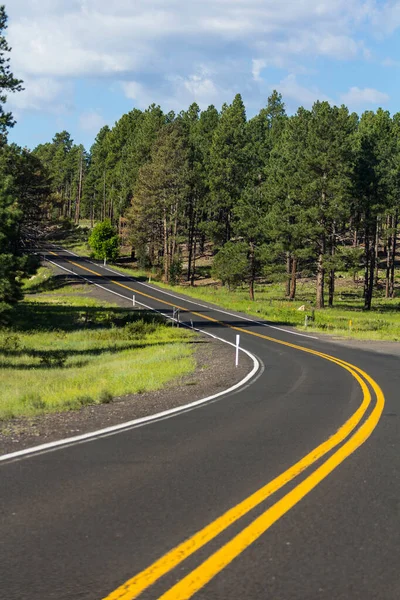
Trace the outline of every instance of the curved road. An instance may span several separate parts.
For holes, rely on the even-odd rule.
[[[346,348],[312,337],[253,321],[238,313],[227,314],[216,307],[164,292],[57,249],[46,253],[50,260],[116,293],[114,300],[129,306],[132,294],[146,305],[171,315],[174,306],[181,307],[181,319],[232,342],[240,331],[242,346],[257,356],[263,366],[251,385],[193,410],[106,437],[0,463],[0,598],[40,600],[160,599],[251,599],[298,600],[331,599],[394,600],[400,598],[399,543],[400,487],[399,421],[398,417],[399,357]]]

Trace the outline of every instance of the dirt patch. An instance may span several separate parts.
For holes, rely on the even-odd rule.
[[[195,371],[163,389],[158,391],[115,398],[111,404],[87,406],[78,411],[55,413],[29,418],[17,418],[0,425],[0,455],[57,440],[97,430],[106,427],[153,414],[172,408],[180,406],[217,393],[226,389],[243,379],[252,368],[253,364],[249,357],[241,352],[239,367],[234,366],[234,348],[224,343],[199,336],[196,341],[194,357],[197,365]]]

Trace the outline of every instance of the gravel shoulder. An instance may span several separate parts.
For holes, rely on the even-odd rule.
[[[239,367],[234,366],[234,348],[222,342],[199,335],[194,342],[195,346],[194,356],[196,363],[196,368],[192,373],[171,384],[162,390],[140,394],[118,397],[110,404],[88,406],[76,411],[46,414],[30,418],[19,418],[0,425],[0,455],[45,443],[89,432],[180,406],[225,390],[241,380],[249,373],[253,366],[251,359],[241,352]]]
[[[312,333],[322,341],[345,347],[373,353],[395,356],[400,357],[400,343],[395,341],[377,340],[362,340],[350,338],[338,337],[325,334]]]

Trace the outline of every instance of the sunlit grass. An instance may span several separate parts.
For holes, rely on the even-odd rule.
[[[363,311],[362,285],[357,286],[348,278],[343,278],[342,282],[339,278],[335,298],[335,307],[317,311],[312,309],[315,299],[315,282],[308,280],[298,281],[296,300],[292,302],[284,298],[284,283],[255,284],[255,302],[250,301],[247,287],[240,287],[233,291],[219,285],[198,286],[192,287],[187,285],[175,286],[168,286],[153,279],[153,283],[165,289],[171,289],[197,299],[212,303],[227,309],[245,313],[274,323],[293,326],[305,331],[305,316],[309,317],[307,331],[324,332],[339,336],[363,339],[400,341],[400,298],[388,300],[382,297],[381,293],[377,292],[373,300],[373,307],[371,311]],[[148,274],[142,271],[117,267],[120,271],[126,274],[148,279]],[[304,305],[305,311],[297,310]],[[314,315],[314,321],[310,320]]]
[[[186,330],[172,328],[150,314],[138,312],[134,314],[104,302],[82,296],[57,295],[50,293],[23,302],[14,311],[13,326],[0,330],[0,375],[2,384],[0,404],[0,420],[5,420],[18,416],[75,409],[88,404],[109,402],[113,397],[155,390],[193,370],[196,364],[193,357],[192,334]]]

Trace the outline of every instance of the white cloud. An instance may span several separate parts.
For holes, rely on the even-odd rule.
[[[233,89],[222,88],[216,84],[212,77],[212,72],[201,66],[197,72],[186,77],[178,76],[173,76],[165,77],[162,81],[158,80],[152,84],[145,85],[136,81],[121,82],[122,88],[126,97],[134,101],[135,106],[143,109],[153,102],[162,104],[165,110],[173,110],[178,111],[196,101],[202,110],[210,104],[220,104],[228,97],[233,97],[234,93]]]
[[[392,67],[396,68],[400,67],[400,61],[392,59],[393,58],[387,58],[382,61],[382,66],[387,67]]]
[[[100,129],[107,123],[104,118],[98,111],[92,110],[84,112],[80,115],[79,122],[80,128],[84,131],[93,134],[97,134]]]
[[[262,81],[261,76],[260,76],[263,69],[268,65],[268,61],[264,59],[253,59],[252,62],[252,75],[254,80],[258,82]]]
[[[365,88],[351,87],[349,91],[341,95],[341,99],[343,103],[351,107],[357,108],[358,107],[362,107],[365,105],[379,105],[387,103],[389,100],[389,96],[385,93],[384,93],[372,88]]]
[[[126,97],[134,101],[136,106],[140,108],[144,108],[149,105],[152,101],[151,96],[151,91],[146,89],[141,83],[134,81],[128,81],[126,82],[121,82],[121,85]]]
[[[305,87],[299,84],[294,74],[291,74],[276,84],[270,87],[277,89],[283,96],[283,97],[293,101],[309,109],[317,100],[322,101],[328,101],[334,103],[331,99],[316,88],[311,88]]]
[[[202,105],[218,101],[224,91],[243,89],[252,90],[251,86],[262,83],[262,70],[271,65],[288,69],[290,73],[301,73],[304,59],[323,57],[341,60],[364,58],[368,52],[364,41],[358,36],[366,22],[378,19],[376,0],[296,0],[286,4],[278,0],[148,0],[71,0],[14,0],[7,8],[10,16],[8,38],[13,49],[12,64],[14,73],[33,79],[106,77],[124,82],[123,87],[126,96],[143,106],[155,100],[182,106],[188,97]]]
[[[18,93],[9,95],[7,104],[17,113],[24,110],[35,111],[46,109],[48,112],[57,113],[61,113],[72,109],[72,104],[70,100],[71,90],[69,84],[46,77],[33,78],[31,77],[25,78],[23,84],[24,90]]]
[[[400,27],[400,2],[397,0],[390,0],[382,3],[375,2],[373,7],[371,7],[371,19],[377,34],[380,35],[390,34]]]

